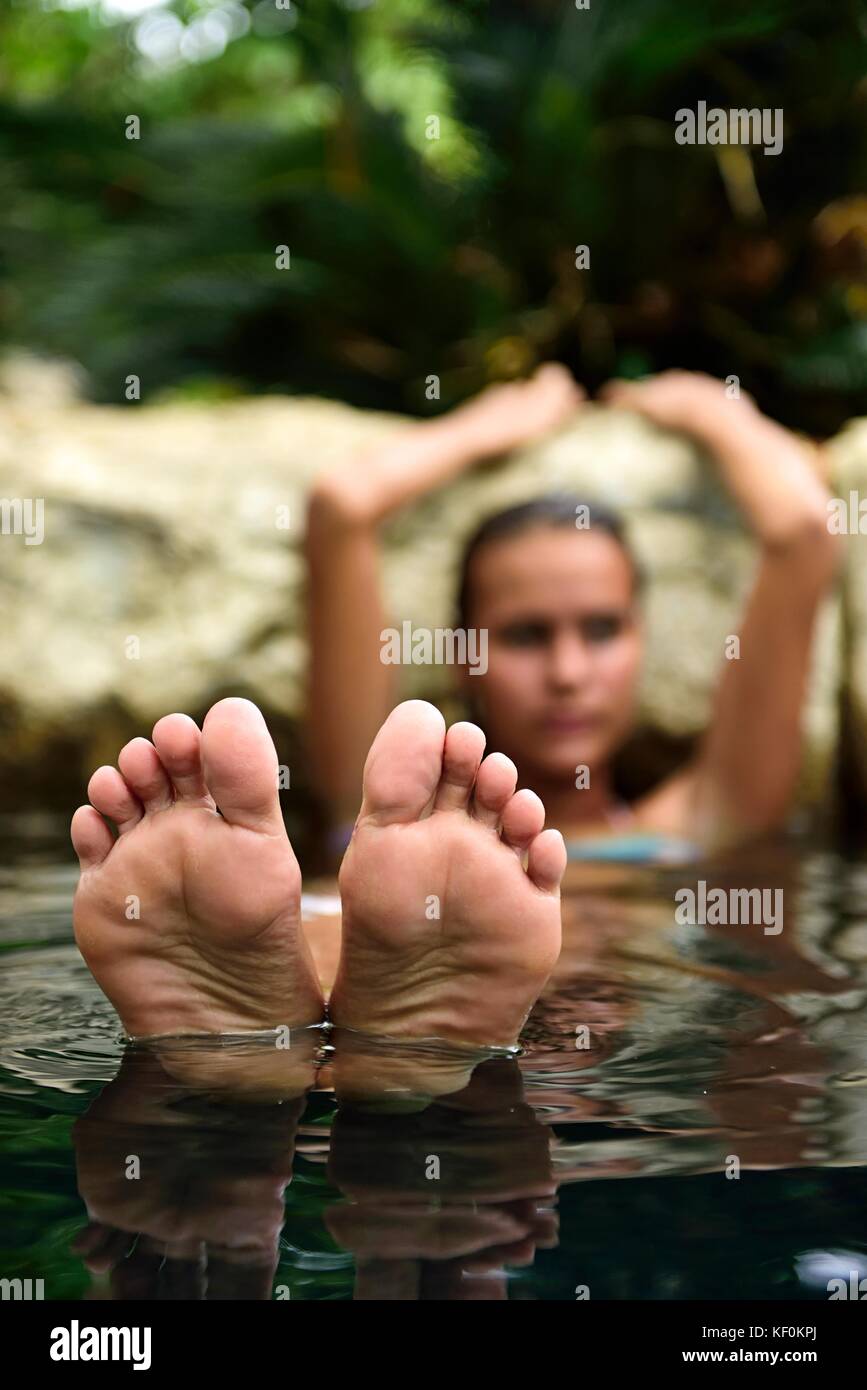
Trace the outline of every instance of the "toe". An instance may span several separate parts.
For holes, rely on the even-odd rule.
[[[104,766],[97,769],[92,776],[88,785],[88,797],[93,807],[116,824],[121,834],[127,833],[142,818],[143,810],[141,804],[117,769],[110,766]]]
[[[185,714],[176,713],[163,717],[153,728],[153,742],[162,764],[172,782],[176,796],[180,800],[213,804],[205,783],[201,760],[201,733],[194,721]]]
[[[106,858],[114,842],[112,834],[104,819],[93,806],[80,806],[73,816],[70,828],[72,843],[79,860],[82,870],[95,867]]]
[[[560,832],[554,829],[548,829],[537,836],[529,846],[527,872],[537,887],[544,891],[553,893],[557,891],[566,868],[567,858],[565,843]]]
[[[201,753],[205,782],[221,813],[228,822],[259,830],[283,830],[283,823],[279,803],[277,753],[261,712],[249,700],[228,697],[214,705],[204,720],[201,742]]]
[[[414,821],[431,811],[440,784],[445,736],[445,720],[434,706],[423,701],[413,700],[401,704],[393,710],[379,731],[368,754],[364,772],[364,794],[361,817],[373,817],[381,824]]]
[[[446,734],[442,760],[441,780],[435,797],[434,810],[454,810],[467,808],[484,751],[485,737],[480,728],[468,722],[460,722],[452,726]]]
[[[472,810],[473,817],[489,827],[498,829],[503,812],[508,801],[514,794],[517,781],[517,770],[514,763],[502,753],[494,753],[485,758],[480,767],[476,781]]]
[[[132,740],[122,748],[118,760],[118,766],[124,778],[142,803],[146,812],[153,812],[164,809],[171,805],[174,799],[170,780],[153,745],[146,739],[140,737]]]
[[[528,849],[529,845],[544,829],[545,813],[544,805],[536,793],[528,789],[522,789],[509,799],[502,812],[502,836],[505,842],[521,853]]]

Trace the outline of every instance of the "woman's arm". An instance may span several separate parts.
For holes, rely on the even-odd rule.
[[[549,363],[529,381],[490,388],[473,401],[436,420],[406,427],[376,448],[319,477],[311,492],[306,541],[310,645],[308,724],[313,774],[337,821],[351,821],[357,812],[364,761],[378,728],[398,698],[394,667],[381,662],[381,633],[386,624],[379,579],[379,527],[388,517],[481,461],[513,449],[561,423],[579,404],[583,394],[563,367]]]
[[[691,827],[714,839],[770,830],[780,825],[790,806],[801,758],[801,721],[815,620],[820,604],[834,581],[840,556],[839,540],[828,531],[828,491],[820,476],[818,451],[763,415],[749,398],[728,399],[723,384],[698,374],[670,372],[645,382],[613,384],[605,393],[609,402],[638,410],[656,423],[688,432],[712,453],[725,483],[761,547],[758,575],[741,624],[739,657],[724,661],[711,723],[692,768],[648,799],[646,813],[658,812],[663,820],[675,805]]]

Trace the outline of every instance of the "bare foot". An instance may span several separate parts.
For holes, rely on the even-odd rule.
[[[300,871],[286,835],[279,806],[276,751],[259,710],[245,699],[224,699],[210,709],[201,731],[185,714],[166,715],[153,729],[153,743],[138,737],[125,746],[118,759],[120,770],[104,766],[94,773],[87,788],[92,805],[79,808],[72,820],[72,838],[82,869],[74,905],[74,933],[85,960],[130,1035],[239,1032],[314,1024],[323,1019],[323,1001],[300,924]],[[114,821],[121,832],[115,841],[104,818]]]
[[[343,953],[331,1001],[331,1015],[336,1025],[401,1038],[439,1037],[454,1043],[512,1045],[557,959],[560,946],[559,884],[567,862],[560,832],[544,829],[544,807],[533,791],[515,792],[517,771],[506,757],[495,753],[482,761],[485,737],[476,726],[459,722],[447,732],[440,712],[422,701],[409,701],[393,711],[375,739],[365,766],[363,803],[340,874],[343,915]]]

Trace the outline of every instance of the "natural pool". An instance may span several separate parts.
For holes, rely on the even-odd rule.
[[[3,1278],[43,1279],[45,1299],[601,1299],[829,1299],[829,1280],[867,1277],[865,1213],[867,1144],[867,863],[826,849],[763,852],[735,864],[659,870],[576,865],[564,905],[565,942],[559,970],[528,1023],[522,1057],[481,1062],[466,1087],[421,1109],[340,1104],[325,1087],[282,1105],[230,1101],[177,1083],[151,1052],[123,1050],[119,1026],[71,943],[70,902],[76,874],[60,822],[36,819],[4,825],[0,909],[0,1099]],[[728,889],[742,884],[784,892],[784,930],[689,926],[675,921],[675,892],[700,878]],[[350,1040],[372,1067],[390,1065],[388,1044]],[[295,1050],[331,1044],[317,1032],[292,1039]]]

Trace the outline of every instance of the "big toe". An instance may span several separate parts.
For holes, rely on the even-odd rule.
[[[381,823],[403,822],[420,818],[432,809],[442,773],[445,736],[445,722],[440,712],[431,704],[417,699],[401,703],[392,711],[379,731],[370,749],[364,771],[364,795],[361,816],[373,816]]]
[[[244,825],[256,830],[274,830],[283,826],[279,798],[277,753],[261,712],[250,701],[239,698],[226,698],[214,705],[205,718],[202,730],[201,755],[206,784],[224,818],[230,823]]]

